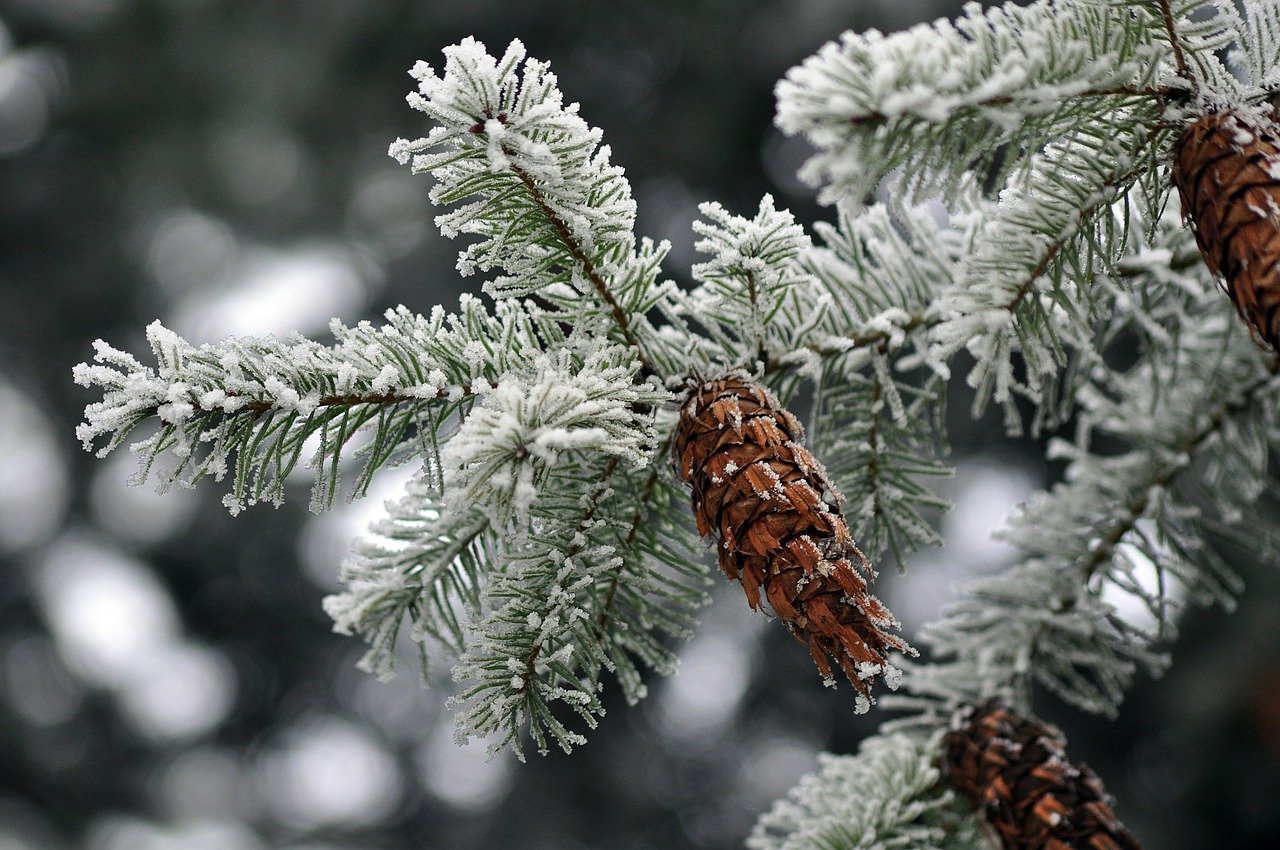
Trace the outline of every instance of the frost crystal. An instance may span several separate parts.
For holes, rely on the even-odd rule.
[[[509,375],[500,380],[467,417],[442,452],[443,481],[450,505],[460,510],[469,505],[484,505],[494,525],[502,528],[510,522],[527,523],[532,505],[551,470],[566,452],[596,453],[618,458],[634,469],[646,465],[653,450],[652,407],[655,399],[634,387],[635,363],[615,365],[626,360],[616,348],[606,348],[577,364],[567,356],[540,358],[527,375]]]
[[[749,850],[807,850],[818,847],[834,850],[969,850],[983,845],[978,822],[942,783],[938,769],[934,765],[935,743],[901,735],[871,737],[862,743],[857,756],[820,755],[818,771],[801,779],[800,784],[762,816],[747,841]]]

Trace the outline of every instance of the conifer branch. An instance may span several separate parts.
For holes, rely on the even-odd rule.
[[[634,546],[642,522],[650,509],[650,504],[660,473],[660,468],[656,463],[653,469],[646,478],[630,523],[624,543],[626,549]],[[625,562],[619,562],[611,572],[601,611],[597,619],[598,630],[603,634],[607,629],[613,614],[618,589],[625,567]],[[669,440],[661,451],[657,452],[659,457],[664,456],[671,449]]]
[[[564,219],[549,205],[545,196],[531,176],[517,165],[512,165],[511,169],[529,193],[536,206],[552,227],[569,254],[580,266],[584,275],[590,282],[597,295],[605,304],[614,324],[625,340],[637,353],[645,373],[657,374],[622,307],[609,289],[593,261],[582,245],[574,236]],[[510,156],[512,152],[504,149],[504,153]]]
[[[599,485],[593,493],[589,507],[583,514],[573,534],[573,539],[583,541],[570,544],[564,553],[565,560],[577,557],[586,546],[587,534],[603,501],[610,495],[610,482],[618,466],[618,458],[612,457],[607,462],[601,474]],[[524,660],[524,669],[519,686],[515,688],[515,692],[522,695],[528,693],[530,684],[534,676],[536,664],[546,643],[540,640],[535,642]],[[558,594],[565,594],[570,586],[573,573],[566,572],[565,577],[555,586]]]
[[[1054,100],[1055,105],[1078,98],[1083,100],[1105,98],[1128,99],[1184,100],[1189,96],[1186,90],[1169,86],[1155,85],[1144,86],[1128,85],[1118,85],[1109,88],[1087,89]],[[1013,95],[999,95],[965,104],[964,110],[980,113],[984,110],[1022,104],[1024,100]],[[870,112],[852,117],[848,121],[854,126],[873,125],[896,120],[901,116],[878,112]]]
[[[1079,593],[1063,602],[1059,610],[1066,612],[1074,609],[1093,578],[1112,561],[1118,547],[1146,515],[1151,506],[1153,493],[1168,490],[1191,466],[1196,452],[1212,438],[1218,435],[1229,418],[1248,412],[1263,392],[1273,388],[1275,376],[1280,373],[1280,359],[1271,359],[1264,374],[1242,390],[1239,396],[1220,405],[1199,430],[1189,435],[1168,452],[1177,460],[1157,470],[1140,486],[1136,487],[1137,495],[1123,507],[1117,520],[1105,531],[1096,528],[1088,536],[1099,540],[1091,554],[1080,566]],[[1033,637],[1030,655],[1036,656],[1042,631]]]
[[[1141,322],[1107,307],[1098,338],[1108,345],[1131,345],[1133,340],[1107,326],[1130,326],[1143,335],[1144,356],[1126,373],[1092,368],[1090,383],[1074,390],[1082,402],[1076,443],[1052,443],[1050,456],[1071,459],[1064,482],[1026,507],[1001,536],[1025,551],[1027,559],[1004,574],[971,580],[967,597],[926,630],[926,642],[950,659],[911,667],[906,685],[916,695],[897,702],[937,719],[935,699],[976,703],[994,696],[1026,704],[1026,688],[1033,680],[1084,710],[1112,714],[1139,666],[1157,674],[1167,661],[1151,644],[1173,628],[1169,587],[1177,582],[1195,602],[1228,604],[1239,583],[1203,540],[1214,519],[1177,485],[1188,468],[1224,470],[1210,496],[1223,514],[1239,515],[1262,491],[1268,470],[1257,459],[1246,423],[1266,416],[1275,400],[1277,361],[1263,363],[1198,266],[1186,265],[1190,236],[1171,217],[1159,231],[1161,249],[1126,258],[1120,265],[1129,277],[1123,290],[1102,286],[1107,298],[1140,299],[1147,317]],[[1158,621],[1153,635],[1119,616],[1102,595],[1111,586],[1136,597]],[[1089,445],[1097,438],[1127,442],[1127,452],[1098,457]],[[1155,569],[1156,587],[1145,587],[1128,574],[1139,563]]]
[[[89,405],[78,432],[87,449],[105,438],[100,455],[114,450],[138,429],[154,425],[154,433],[131,446],[142,457],[141,474],[158,473],[162,488],[175,483],[190,486],[207,475],[218,481],[233,472],[232,492],[225,501],[233,512],[258,501],[281,502],[287,475],[304,460],[317,470],[312,506],[319,511],[331,505],[337,491],[339,463],[347,445],[362,432],[371,438],[361,450],[366,464],[356,480],[354,495],[363,495],[378,468],[407,456],[414,444],[430,445],[450,415],[472,404],[478,391],[512,366],[534,359],[544,346],[565,341],[559,329],[536,310],[513,304],[500,305],[492,314],[474,298],[464,297],[455,315],[438,308],[427,317],[413,314],[403,307],[387,312],[384,326],[332,324],[336,344],[328,347],[301,337],[228,340],[196,347],[156,322],[147,331],[156,367],[99,341],[94,364],[76,367],[77,382],[104,388],[103,401]],[[493,339],[505,339],[509,347],[493,348]],[[172,459],[166,467],[156,464],[162,455]],[[320,444],[309,449],[313,436]]]
[[[1135,108],[1166,88],[1160,68],[1164,44],[1156,41],[1157,21],[1100,3],[1042,0],[1021,8],[1012,4],[987,9],[971,6],[954,22],[941,21],[891,35],[847,33],[790,72],[778,86],[778,126],[788,134],[803,133],[818,150],[801,171],[801,176],[821,189],[819,199],[830,203],[846,196],[861,202],[885,175],[898,169],[900,190],[915,200],[934,194],[953,195],[965,173],[992,174],[997,183],[1022,170],[1047,140],[1072,134],[1082,126],[1119,110]]]
[[[441,233],[470,240],[458,254],[461,274],[484,273],[492,310],[466,298],[456,314],[391,311],[384,326],[336,327],[330,347],[296,337],[193,346],[156,324],[149,331],[154,367],[103,344],[75,378],[104,392],[87,410],[80,438],[109,452],[141,427],[155,430],[134,447],[167,484],[233,476],[229,506],[282,498],[285,478],[307,453],[318,471],[313,506],[332,503],[342,460],[364,438],[358,496],[378,469],[404,460],[421,463],[418,475],[343,568],[346,591],[325,601],[337,627],[369,640],[364,666],[388,676],[400,630],[458,653],[457,732],[520,750],[522,737],[568,749],[584,741],[566,720],[596,725],[605,670],[631,702],[645,695],[645,672],[674,669],[670,638],[687,634],[705,594],[684,491],[667,467],[673,380],[692,372],[730,376],[685,398],[680,474],[695,483],[701,529],[726,534],[722,501],[735,502],[726,572],[743,576],[749,602],[771,601],[828,673],[834,659],[865,698],[871,676],[896,677],[888,652],[907,648],[855,569],[867,563],[852,539],[896,556],[938,540],[927,514],[944,504],[921,480],[941,473],[943,391],[960,350],[974,354],[977,397],[1004,402],[1011,434],[1029,405],[1036,425],[1074,419],[1076,442],[1050,441],[1050,457],[1069,460],[1067,479],[1021,512],[1005,534],[1027,557],[1004,576],[979,578],[966,599],[928,632],[942,660],[911,665],[910,696],[934,732],[945,708],[1037,682],[1087,710],[1113,712],[1138,667],[1162,668],[1156,641],[1175,623],[1175,584],[1194,602],[1230,601],[1238,582],[1205,541],[1216,517],[1238,517],[1268,484],[1277,363],[1264,367],[1204,274],[1181,226],[1164,220],[1167,142],[1185,126],[1191,106],[1253,110],[1280,87],[1280,11],[1264,0],[1199,15],[1200,0],[1043,0],[982,10],[892,36],[845,34],[779,84],[777,125],[817,147],[803,175],[837,206],[838,224],[817,226],[819,246],[768,196],[748,218],[710,202],[700,208],[694,290],[684,293],[661,273],[668,246],[637,238],[632,190],[601,138],[517,41],[496,57],[472,38],[447,49],[441,73],[420,62],[410,102],[433,120],[425,138],[393,143],[391,154],[431,177]],[[829,763],[751,839],[760,849],[964,847],[965,819],[931,771],[936,739],[880,736],[853,760]],[[807,379],[814,387],[812,443],[829,468],[810,457],[784,399]],[[745,406],[769,410],[752,437],[790,478],[746,448],[722,451]],[[1136,596],[1160,624],[1154,635],[1125,620],[1102,596],[1115,588]],[[862,204],[887,174],[899,174],[888,203]],[[748,378],[730,367],[763,371],[778,396]],[[1134,572],[1149,562],[1159,586],[1144,588]],[[837,484],[855,530],[836,520]],[[1183,471],[1204,469],[1205,495]],[[824,790],[862,787],[865,799]]]

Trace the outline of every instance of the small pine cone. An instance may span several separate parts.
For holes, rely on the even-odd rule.
[[[1207,114],[1185,130],[1174,149],[1173,179],[1179,190],[1184,215],[1191,220],[1203,258],[1211,271],[1225,280],[1225,288],[1243,320],[1253,329],[1256,337],[1275,351],[1280,351],[1280,129],[1272,123],[1230,112]]]
[[[891,649],[915,654],[902,638],[890,632],[899,625],[885,606],[869,592],[866,577],[875,578],[869,562],[856,546],[838,509],[838,494],[811,453],[802,446],[803,432],[799,423],[767,389],[738,372],[693,387],[683,405],[674,447],[680,475],[692,485],[693,502],[699,533],[716,537],[720,567],[731,580],[741,580],[751,608],[760,609],[762,595],[799,641],[806,644],[824,679],[834,685],[831,658],[859,692],[858,711],[865,711],[871,703],[870,688],[876,676],[883,676],[892,689],[901,674],[887,662]]]
[[[1141,850],[1139,843],[1117,820],[1099,777],[1084,764],[1074,765],[1066,759],[1064,735],[1056,728],[1019,716],[998,703],[988,703],[974,710],[964,721],[964,725],[949,732],[943,741],[945,768],[951,784],[977,807],[998,833],[1006,850],[1073,850]]]

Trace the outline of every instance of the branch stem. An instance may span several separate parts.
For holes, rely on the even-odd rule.
[[[364,395],[355,393],[351,394],[322,396],[317,403],[316,407],[350,407],[364,405],[385,405],[426,400],[422,398],[388,392],[384,393]],[[264,400],[251,400],[232,413],[247,412],[262,413],[278,409],[278,404]],[[463,387],[464,395],[471,395],[471,387]]]
[[[659,474],[657,463],[646,480],[627,535],[625,548],[629,550],[634,543],[647,509],[648,503],[656,486]],[[614,570],[601,612],[597,620],[597,627],[602,635],[611,618],[617,591],[625,565],[625,561],[617,566]],[[658,452],[658,457],[662,456],[664,452]]]
[[[627,344],[634,348],[644,370],[652,374],[658,374],[647,356],[624,309],[610,290],[591,257],[563,219],[550,205],[545,195],[528,173],[513,164],[510,169],[522,183],[541,213],[551,225],[568,253],[581,268],[584,276],[608,309],[614,322]]]
[[[579,520],[576,531],[585,536],[603,501],[603,495],[608,487],[608,483],[617,468],[619,461],[615,455],[609,459],[602,472],[598,489],[589,507]],[[530,685],[535,673],[536,663],[544,648],[543,641],[538,641],[533,646],[525,661],[524,670],[521,676],[521,685],[515,691],[520,694],[529,694]],[[565,552],[565,559],[573,558],[585,548],[586,543],[571,545]],[[565,590],[568,581],[572,577],[572,573],[558,586],[561,591]]]
[[[1176,31],[1175,20],[1169,0],[1158,0],[1164,24],[1174,56],[1177,73],[1191,84],[1194,92],[1197,84],[1190,73],[1185,54],[1182,47],[1181,41]]]
[[[1184,90],[1166,86],[1139,87],[1135,86],[1119,86],[1108,89],[1092,89],[1083,91],[1062,99],[1119,97],[1160,99],[1183,98],[1188,95]],[[1027,99],[1006,95],[1000,95],[970,104],[965,104],[961,109],[978,110],[1027,102]],[[853,126],[880,123],[901,117],[880,112],[872,112],[849,119]],[[1180,47],[1175,47],[1176,55],[1180,55]]]

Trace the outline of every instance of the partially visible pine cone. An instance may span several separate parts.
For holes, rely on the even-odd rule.
[[[1117,820],[1099,777],[1084,764],[1074,765],[1066,759],[1064,735],[1056,728],[1016,715],[1012,710],[993,702],[976,708],[961,727],[950,731],[943,741],[946,772],[952,785],[978,808],[1000,836],[1006,850],[1060,850],[1141,850],[1139,843]]]
[[[1242,318],[1252,327],[1258,339],[1280,352],[1280,130],[1273,123],[1231,112],[1207,114],[1185,130],[1174,150],[1173,179],[1180,192],[1184,214],[1192,221],[1200,250],[1210,271],[1225,278],[1226,290]]]
[[[741,581],[752,609],[760,608],[762,595],[798,640],[805,643],[825,680],[833,685],[832,658],[859,692],[858,709],[865,712],[871,702],[871,684],[880,675],[894,688],[900,675],[887,661],[891,649],[915,654],[902,638],[890,632],[899,625],[887,608],[868,591],[867,578],[875,577],[870,564],[855,544],[838,509],[838,495],[819,464],[804,446],[801,426],[767,389],[738,372],[693,387],[682,407],[675,443],[676,458],[681,476],[693,486],[693,505],[700,534],[716,536],[720,567],[730,579]]]

